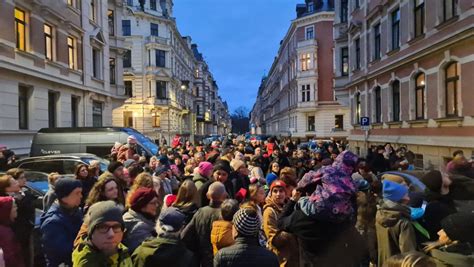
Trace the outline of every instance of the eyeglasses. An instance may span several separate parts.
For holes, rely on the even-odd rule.
[[[108,225],[104,224],[101,224],[97,226],[95,230],[97,230],[99,233],[104,234],[108,233],[110,230],[111,228],[114,233],[119,233],[123,231],[122,226],[121,224]]]

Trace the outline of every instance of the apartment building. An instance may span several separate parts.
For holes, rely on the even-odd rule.
[[[211,100],[211,96],[217,97],[217,87],[205,62],[189,36],[182,36],[177,28],[176,21],[173,15],[173,4],[172,0],[150,1],[143,2],[136,0],[127,0],[125,11],[121,24],[124,36],[128,44],[123,63],[124,67],[124,81],[127,98],[123,105],[114,110],[114,125],[132,127],[157,140],[166,139],[169,145],[172,138],[177,134],[190,139],[214,133],[212,116],[210,109],[215,103]]]
[[[304,4],[298,4],[296,8],[297,16],[292,22],[284,38],[281,42],[278,52],[268,74],[263,77],[258,92],[256,102],[251,112],[251,132],[258,134],[263,134],[289,136],[300,138],[326,138],[333,137],[344,138],[348,136],[350,125],[349,110],[348,105],[339,104],[334,94],[333,81],[333,34],[334,6],[333,1],[311,0],[306,0]]]
[[[0,104],[0,140],[19,155],[28,154],[32,137],[38,129],[45,127],[62,127],[103,126],[112,125],[112,110],[123,101],[124,87],[121,77],[122,69],[123,39],[116,34],[121,32],[121,17],[123,5],[121,1],[75,0],[7,0],[0,2]]]
[[[473,96],[474,72],[474,7],[471,0],[405,0],[393,1],[371,0],[335,0],[336,15],[334,27],[335,37],[335,63],[336,69],[335,92],[350,103],[351,111],[351,122],[354,127],[349,138],[351,147],[364,156],[368,146],[389,142],[397,146],[406,146],[416,154],[415,167],[426,169],[434,168],[445,163],[451,157],[454,150],[462,149],[469,158],[474,152],[474,107],[471,102]],[[364,134],[359,125],[361,117],[369,117],[372,123],[369,131]]]

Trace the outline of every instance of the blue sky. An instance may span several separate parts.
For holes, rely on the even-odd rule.
[[[254,103],[260,81],[265,71],[268,71],[278,51],[280,40],[284,37],[292,19],[296,16],[296,4],[305,1],[291,0],[175,0],[173,11],[180,31],[183,36],[190,35],[205,58],[219,86],[220,94],[229,105],[230,113],[240,106],[245,106],[250,110]]]

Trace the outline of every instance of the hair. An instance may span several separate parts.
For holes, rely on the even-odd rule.
[[[239,209],[239,203],[237,200],[233,199],[227,199],[222,203],[221,208],[221,215],[223,220],[228,221],[232,221],[234,215]]]
[[[268,171],[268,173],[267,174],[273,173],[272,172],[273,163],[274,165],[275,163],[279,164],[278,161],[275,160],[273,161],[269,164]],[[281,173],[281,168],[280,171]]]
[[[194,171],[195,166],[191,165],[193,164],[190,164],[186,165],[184,169],[185,171],[185,175],[192,175]]]
[[[126,203],[126,207],[129,208],[130,206],[130,199],[134,192],[139,188],[145,187],[146,188],[154,188],[152,176],[149,173],[143,172],[139,174],[138,174],[135,179],[127,195]]]
[[[5,174],[4,175],[0,175],[0,196],[5,196],[6,194],[6,188],[10,186],[11,185],[10,180],[12,177],[11,175]]]
[[[58,172],[50,172],[52,173],[48,174],[48,177],[47,177],[49,185],[53,186],[53,188],[55,184],[58,179],[62,177],[61,176]]]
[[[9,169],[6,173],[8,175],[12,176],[15,180],[19,179],[19,178],[23,173],[24,175],[24,170],[19,168],[11,168],[13,169]]]
[[[198,193],[197,188],[194,183],[191,179],[188,179],[183,182],[179,188],[177,195],[176,200],[173,206],[177,207],[181,207],[189,205],[196,204],[197,198]]]
[[[88,166],[85,164],[78,164],[77,166],[76,164],[75,172],[74,172],[76,180],[77,179],[79,179],[79,175],[81,168],[85,167],[88,171],[88,176],[89,174]]]
[[[420,252],[416,251],[411,251],[413,252],[409,252],[396,255],[392,256],[386,260],[384,264],[383,263],[383,267],[435,267],[436,265],[434,261],[428,256]]]
[[[128,168],[129,174],[129,175],[131,178],[135,178],[141,173],[144,171],[142,167],[139,165],[134,165],[136,166],[131,166]]]
[[[89,165],[88,169],[88,173],[89,177],[95,177],[96,175],[96,173],[99,169],[100,171],[100,168],[96,166]]]
[[[94,204],[101,201],[105,201],[109,199],[106,199],[104,193],[105,189],[105,185],[112,181],[116,183],[118,188],[118,197],[116,201],[116,202],[123,205],[125,204],[124,195],[124,194],[120,185],[116,178],[111,175],[109,175],[97,181],[92,188],[85,203],[89,207]]]
[[[454,151],[452,155],[453,155],[453,158],[457,156],[458,155],[464,155],[464,154],[463,150],[458,150]]]

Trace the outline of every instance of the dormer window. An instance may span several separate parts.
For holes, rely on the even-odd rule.
[[[308,13],[310,13],[314,11],[314,4],[315,3],[311,2],[307,4],[307,9]]]

